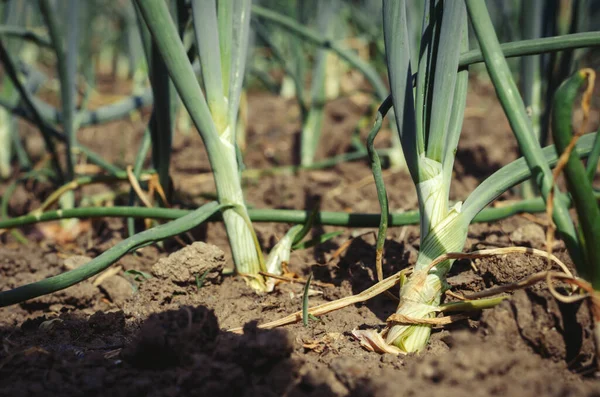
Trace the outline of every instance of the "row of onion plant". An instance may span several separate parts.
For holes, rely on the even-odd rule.
[[[447,290],[446,276],[452,265],[451,258],[431,266],[434,260],[444,254],[461,251],[466,241],[468,226],[476,215],[509,188],[522,181],[518,174],[525,171],[532,175],[545,201],[555,190],[549,160],[557,158],[554,148],[543,151],[532,130],[532,126],[497,39],[485,3],[475,0],[463,2],[427,1],[423,18],[421,45],[418,59],[413,60],[418,67],[414,91],[409,34],[407,27],[407,1],[384,1],[383,24],[389,76],[398,129],[408,168],[417,192],[420,212],[420,249],[413,273],[401,279],[400,298],[397,315],[406,320],[393,322],[382,333],[386,343],[406,352],[420,351],[426,346],[431,330],[431,323],[425,320],[435,316],[439,309],[443,292]],[[514,163],[501,169],[479,185],[464,202],[451,204],[449,198],[452,170],[463,121],[468,81],[468,69],[459,69],[460,53],[469,50],[467,8],[482,52],[483,58],[524,158],[520,165],[523,169],[518,171]],[[556,195],[552,216],[575,264],[585,263],[575,227],[569,216],[566,195]],[[595,145],[600,144],[594,134],[579,139]]]
[[[265,264],[250,222],[263,221],[306,223],[309,217],[306,211],[272,210],[248,210],[244,203],[235,135],[246,55],[251,1],[191,1],[191,11],[196,45],[200,58],[201,82],[197,77],[182,40],[181,24],[175,23],[168,5],[160,0],[138,0],[136,4],[140,15],[152,37],[151,58],[160,58],[205,144],[214,174],[219,204],[209,204],[194,211],[159,208],[120,207],[106,208],[78,208],[44,212],[0,222],[1,229],[48,220],[97,216],[152,217],[177,220],[132,236],[77,270],[13,290],[0,293],[0,305],[11,304],[70,286],[103,270],[124,254],[142,246],[190,229],[202,221],[222,219],[226,225],[237,270],[255,290],[263,291],[269,288],[261,273],[280,271],[273,255]],[[392,215],[386,223],[395,225],[420,222],[422,234],[421,252],[415,273],[403,284],[400,311],[410,317],[429,317],[434,311],[427,311],[439,302],[444,285],[444,277],[450,266],[449,260],[429,272],[427,265],[441,253],[462,249],[468,224],[476,220],[488,221],[519,212],[546,209],[542,199],[529,200],[504,208],[482,209],[507,189],[529,177],[529,158],[518,160],[495,174],[478,188],[464,203],[449,207],[448,193],[452,166],[461,126],[467,85],[467,66],[485,60],[485,53],[467,49],[466,13],[462,2],[428,3],[424,19],[420,58],[414,62],[420,67],[416,80],[416,100],[413,95],[409,45],[404,2],[385,1],[384,6],[384,31],[393,100],[397,114],[397,126],[411,175],[419,191],[420,210]],[[580,34],[558,38],[509,43],[499,48],[507,57],[595,45],[600,42],[598,35]],[[356,67],[364,67],[352,53],[279,16],[255,7],[255,14],[281,24],[316,44],[330,48]],[[411,351],[422,349],[430,330],[429,326],[399,326],[388,330],[388,341]],[[383,217],[378,214],[354,214],[321,212],[315,219],[322,223],[349,226],[377,226]],[[47,122],[29,96],[24,94],[25,115],[38,121],[43,128]],[[285,260],[289,247],[303,234],[299,228],[292,228],[283,248],[278,248],[273,254]],[[548,147],[537,160],[547,169],[556,162],[556,151]],[[592,149],[593,137],[587,136],[579,140],[576,153],[585,156]],[[158,129],[158,139],[169,142],[171,129]],[[424,278],[425,289],[419,290],[418,277]],[[171,112],[171,106],[165,105],[159,112]],[[565,207],[569,199],[558,196]]]

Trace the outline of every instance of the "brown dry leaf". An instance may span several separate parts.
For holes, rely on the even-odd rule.
[[[316,353],[320,354],[327,350],[332,349],[332,345],[341,338],[342,334],[337,332],[328,333],[319,340],[309,340],[303,341],[303,347],[308,350],[314,351]]]
[[[411,269],[405,269],[377,283],[358,294],[345,297],[334,301],[328,302],[309,308],[309,313],[317,317],[348,306],[354,304],[368,300],[388,290],[398,283]],[[303,311],[299,311],[285,317],[270,322],[259,324],[257,328],[269,329],[298,322],[302,320],[303,316]],[[243,333],[243,327],[229,329],[229,332],[238,333]]]
[[[354,239],[362,237],[369,234],[374,233],[371,231],[369,231],[350,238],[340,245],[340,246],[331,256],[327,261],[328,265],[330,263],[342,255],[350,246],[354,240]]]
[[[104,170],[100,167],[96,165],[92,164],[78,164],[76,165],[75,166],[75,173],[78,174],[102,174]]]
[[[387,344],[379,332],[372,330],[353,330],[352,334],[359,342],[361,346],[367,350],[373,352],[394,354],[396,355],[407,354],[395,346]]]
[[[259,274],[274,280],[276,280],[272,283],[273,287],[283,282],[295,283],[306,284],[307,280],[298,276],[296,273],[283,270],[285,271],[282,275],[278,275],[260,271]],[[325,288],[334,287],[334,284],[315,281],[311,281],[311,284],[316,286]]]
[[[44,223],[37,225],[38,230],[42,233],[44,237],[55,242],[59,245],[63,245],[74,242],[77,238],[79,236],[87,232],[91,229],[91,220],[80,220],[69,228],[63,228],[60,223],[60,221],[50,222]]]
[[[330,172],[321,171],[317,170],[318,171],[312,171],[309,173],[309,177],[312,182],[321,183],[331,183],[338,182],[339,180],[339,176],[334,174]]]
[[[117,266],[115,267],[111,267],[104,271],[94,278],[92,284],[96,287],[100,285],[106,280],[118,274],[123,270],[122,266]]]
[[[514,204],[520,202],[520,200],[504,200],[500,201],[497,201],[492,204],[492,207],[497,208],[501,208],[509,206]]]

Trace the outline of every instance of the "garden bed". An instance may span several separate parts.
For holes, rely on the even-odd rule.
[[[233,268],[223,225],[214,222],[193,230],[193,237],[210,245],[196,243],[183,249],[173,240],[160,247],[148,246],[112,265],[120,270],[102,280],[89,280],[63,291],[0,310],[0,395],[124,395],[172,396],[181,395],[331,396],[451,394],[532,396],[597,395],[600,382],[593,378],[595,357],[588,304],[561,304],[541,286],[518,292],[497,307],[435,331],[425,353],[406,356],[381,355],[364,350],[351,335],[352,329],[381,328],[397,303],[383,295],[310,321],[272,330],[257,330],[257,323],[274,320],[301,309],[304,283],[280,283],[272,294],[256,295],[240,278],[223,275],[220,270]],[[244,183],[248,204],[256,208],[310,209],[319,197],[322,210],[376,213],[380,209],[367,160],[316,170],[247,177]],[[118,219],[83,220],[84,230],[73,242],[60,240],[55,229],[34,227],[23,230],[32,243],[22,246],[7,235],[0,249],[0,274],[4,290],[72,269],[126,237],[125,220]],[[303,279],[313,272],[311,306],[360,292],[375,283],[375,230],[314,227],[312,234],[344,229],[344,234],[315,248],[292,253],[289,269]],[[507,122],[491,88],[475,81],[471,88],[450,198],[462,200],[482,179],[517,157],[516,146]],[[249,96],[249,110],[246,167],[252,169],[297,164],[298,112],[294,104],[260,92]],[[171,168],[178,204],[191,209],[207,201],[202,196],[214,194],[214,185],[198,133],[176,134]],[[521,255],[457,262],[448,278],[455,291],[471,292],[514,281],[546,268],[545,260]],[[518,245],[544,249],[543,218],[515,216],[502,221],[471,225],[465,250]],[[79,141],[114,163],[132,163],[144,123],[122,121],[80,130]],[[367,108],[346,98],[329,103],[319,155],[324,158],[350,151],[350,137]],[[389,229],[383,272],[387,276],[414,263],[419,245],[418,226],[404,226]],[[384,172],[392,212],[417,208],[417,199],[407,172],[388,170]],[[48,186],[37,184],[20,186],[10,205],[12,216],[35,209],[50,191]],[[287,225],[266,223],[254,225],[262,246],[267,251],[287,231]],[[108,190],[112,187],[88,186],[79,192],[85,196]],[[554,253],[570,265],[564,245],[557,243]],[[35,145],[35,131],[25,132],[30,147]],[[390,132],[382,131],[381,146],[387,146]],[[243,336],[226,331],[244,325]],[[199,268],[206,277],[199,283]],[[154,276],[146,280],[140,272]]]

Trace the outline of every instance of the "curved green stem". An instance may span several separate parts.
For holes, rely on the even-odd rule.
[[[561,51],[571,49],[600,46],[600,34],[596,32],[568,34],[559,36],[525,40],[514,42],[504,43],[500,45],[501,50],[506,58],[515,57]],[[460,55],[459,67],[464,67],[476,63],[484,62],[484,58],[481,50],[471,50]]]
[[[0,308],[64,289],[100,273],[126,254],[145,246],[188,231],[205,221],[216,212],[226,207],[215,202],[211,202],[174,221],[150,229],[132,236],[112,247],[87,263],[73,270],[36,282],[19,287],[11,290],[0,292]]]
[[[30,214],[0,221],[0,229],[7,229],[39,223],[71,218],[90,218],[113,217],[151,218],[166,220],[176,219],[189,214],[191,210],[177,209],[118,206],[114,207],[96,207],[78,208],[67,210],[54,210],[34,215]],[[353,213],[322,211],[316,213],[315,225],[321,225],[347,227],[365,227],[378,228],[381,220],[380,214],[372,213]],[[490,222],[506,218],[521,213],[540,213],[545,211],[545,202],[539,197],[534,199],[524,200],[506,206],[483,209],[471,222]],[[305,224],[310,216],[309,212],[301,210],[269,209],[249,209],[248,214],[251,221],[259,223],[267,222],[301,224]],[[419,211],[413,210],[400,213],[391,213],[388,222],[388,226],[398,226],[415,225],[419,223]],[[221,216],[213,216],[208,221],[222,221]],[[595,192],[596,200],[600,200],[600,192]],[[564,196],[565,202],[570,203],[568,197]]]
[[[379,281],[383,280],[382,263],[384,247],[388,225],[389,209],[387,194],[382,174],[381,162],[374,145],[375,138],[380,130],[384,117],[394,104],[389,96],[382,104],[379,108],[374,125],[369,134],[367,140],[367,148],[369,155],[379,203],[381,212],[380,220],[377,237],[376,250],[376,268]]]
[[[485,3],[478,0],[466,0],[471,21],[483,54],[489,74],[517,141],[543,197],[547,198],[551,191],[555,190],[551,171],[545,160],[543,151],[533,132],[530,120],[499,43],[496,35]],[[582,263],[582,255],[577,242],[577,234],[565,204],[559,200],[555,200],[554,205],[553,218],[574,262]]]
[[[591,183],[587,176],[584,165],[575,153],[571,152],[563,172],[565,174],[569,193],[572,195],[579,222],[579,248],[583,254],[583,262],[575,262],[579,251],[574,255],[569,251],[574,260],[576,266],[581,276],[592,282],[594,289],[600,290],[600,211],[594,196],[594,191]],[[553,105],[552,124],[552,133],[558,152],[562,155],[570,145],[574,135],[572,126],[573,112],[573,106],[581,88],[588,79],[588,74],[580,71],[564,82],[556,91]]]
[[[487,222],[507,217],[524,212],[544,212],[545,204],[541,198],[521,201],[505,207],[482,209],[511,187],[526,180],[532,176],[523,158],[519,158],[495,173],[479,186],[475,190],[463,204],[463,213],[475,222]],[[174,219],[187,214],[188,210],[173,209],[126,207],[110,207],[106,208],[81,208],[59,211],[49,211],[37,216],[27,215],[6,220],[0,222],[0,228],[11,228],[44,221],[49,221],[74,217],[82,218],[89,217],[131,217],[165,219]],[[378,227],[381,220],[379,214],[353,214],[323,211],[318,213],[314,223],[324,225],[362,227]],[[249,215],[252,222],[283,222],[299,224],[305,224],[311,215],[308,211],[294,210],[249,209]],[[419,211],[407,211],[402,213],[391,214],[388,226],[399,226],[419,223]],[[595,134],[589,134],[580,138],[576,147],[576,152],[579,157],[586,157],[592,149]],[[548,146],[543,151],[546,161],[550,167],[556,166],[557,158],[555,146]],[[7,199],[10,195],[8,189],[3,196],[2,208],[7,208]],[[566,196],[560,195],[557,199],[568,201]]]

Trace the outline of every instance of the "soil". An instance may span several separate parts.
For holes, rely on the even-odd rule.
[[[108,273],[54,294],[0,309],[0,395],[220,396],[365,396],[426,395],[600,396],[600,381],[593,376],[596,369],[589,309],[586,303],[568,304],[558,303],[542,285],[518,292],[496,307],[435,331],[425,352],[404,356],[382,355],[364,350],[350,334],[353,329],[382,328],[396,303],[385,295],[326,315],[316,321],[270,330],[259,330],[256,324],[276,319],[301,309],[303,283],[280,283],[272,294],[255,295],[240,278],[225,275],[233,266],[223,225],[212,223],[190,233],[196,241],[182,248],[175,240],[144,248],[119,260]],[[246,198],[252,207],[308,209],[320,197],[322,211],[378,212],[378,202],[367,161],[357,161],[319,170],[269,174],[245,178]],[[127,237],[124,221],[119,219],[89,220],[76,240],[69,242],[38,226],[22,230],[31,243],[24,247],[6,233],[0,246],[0,287],[4,290],[73,269]],[[309,302],[314,305],[357,293],[375,283],[373,230],[314,227],[313,235],[340,229],[345,233],[315,248],[293,252],[289,266],[300,278],[315,274]],[[463,200],[481,180],[517,156],[516,145],[502,111],[488,85],[474,82],[471,89],[451,194],[453,200]],[[254,169],[295,164],[299,129],[298,112],[294,103],[263,93],[250,94],[245,166]],[[176,206],[192,208],[205,202],[215,191],[199,135],[192,130],[175,135],[172,168]],[[545,261],[521,254],[455,263],[448,281],[456,292],[471,292],[511,282],[546,268]],[[81,130],[79,140],[112,162],[121,165],[132,163],[148,114],[145,110],[140,118]],[[497,222],[471,225],[465,250],[514,245],[544,247],[544,229],[530,218],[516,216]],[[318,159],[352,151],[351,139],[362,117],[371,118],[372,109],[345,97],[328,104],[323,137]],[[414,263],[419,247],[419,227],[408,226],[389,229],[383,270],[387,276]],[[418,203],[409,176],[403,170],[384,171],[392,211],[414,209]],[[46,183],[21,184],[11,201],[10,214],[15,216],[36,208],[53,189]],[[289,225],[264,223],[256,225],[258,238],[267,252],[285,232]],[[116,190],[114,186],[87,186],[77,194],[79,198]],[[28,148],[40,147],[37,132],[23,124],[23,132]],[[570,266],[564,245],[557,243],[554,252]],[[388,147],[391,131],[383,130],[378,145]],[[226,331],[243,325],[243,335]],[[338,255],[335,251],[350,239],[350,245]],[[367,132],[364,127],[358,133],[364,139]],[[509,191],[502,199],[515,198]],[[119,196],[110,202],[124,203]]]

